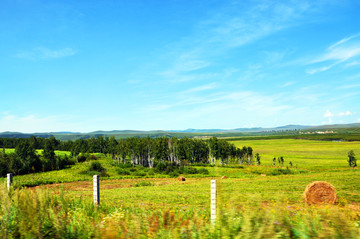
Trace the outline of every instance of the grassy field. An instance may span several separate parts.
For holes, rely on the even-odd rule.
[[[143,177],[132,175],[119,175],[111,159],[102,157],[98,160],[107,170],[108,177],[101,177],[101,206],[95,207],[92,203],[92,176],[80,173],[89,168],[89,162],[81,163],[64,170],[14,177],[15,184],[34,185],[48,183],[52,184],[17,190],[7,193],[3,185],[0,191],[2,200],[0,204],[0,237],[5,238],[31,237],[72,238],[149,238],[327,238],[360,238],[360,170],[347,167],[347,151],[354,150],[357,156],[360,152],[360,142],[338,142],[283,139],[281,140],[233,141],[239,147],[250,146],[261,155],[262,166],[247,166],[207,167],[209,175],[194,174],[186,176],[187,180],[182,182],[163,174],[150,175],[148,170]],[[306,206],[302,195],[307,184],[321,180],[333,184],[338,195],[338,205]],[[211,225],[209,218],[210,212],[210,179],[217,179],[218,189],[218,219],[215,225]],[[291,160],[298,167],[286,171],[286,167],[281,168],[287,174],[279,173],[279,168],[272,166],[272,158],[281,156],[285,158],[285,167]],[[32,221],[38,217],[40,222],[30,225],[27,221]],[[220,178],[227,175],[227,179]]]
[[[341,168],[348,168],[347,159],[347,153],[352,149],[356,154],[360,155],[360,141],[348,142],[323,141],[307,140],[285,139],[277,139],[275,140],[254,140],[232,141],[238,147],[242,147],[243,145],[250,146],[262,156],[261,161],[263,165],[272,165],[272,158],[282,156],[285,158],[285,165],[289,165],[290,161],[299,168],[302,168],[312,170],[325,170]]]
[[[183,183],[170,178],[144,179],[101,180],[101,206],[95,207],[92,203],[92,181],[66,183],[57,185],[41,186],[35,188],[16,190],[8,196],[4,188],[0,189],[2,201],[0,203],[0,218],[4,221],[0,226],[0,236],[12,238],[24,237],[28,238],[35,237],[68,238],[184,238],[347,238],[360,238],[360,189],[358,183],[360,179],[358,170],[328,173],[320,172],[315,174],[285,175],[268,177],[256,176],[249,178],[238,178],[218,179],[218,220],[214,226],[209,222],[210,182],[209,178],[190,178]],[[325,180],[332,183],[336,188],[339,198],[337,205],[311,206],[305,205],[302,196],[305,186],[314,180]]]
[[[66,151],[61,151],[55,150],[55,154],[59,156],[63,156],[65,155],[70,156],[71,154],[70,152]],[[10,153],[14,153],[15,151],[15,149],[5,149],[5,151],[7,154]],[[42,149],[38,149],[37,151],[36,149],[36,153],[40,155],[40,153],[41,155],[43,151]]]

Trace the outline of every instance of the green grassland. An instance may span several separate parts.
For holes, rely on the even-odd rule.
[[[244,145],[253,147],[255,151],[259,153],[262,156],[261,161],[263,165],[272,165],[272,158],[282,156],[285,158],[285,165],[288,165],[290,161],[299,168],[302,168],[312,170],[331,170],[339,168],[344,168],[348,167],[347,161],[347,153],[352,149],[356,154],[360,154],[360,142],[358,141],[349,142],[345,141],[321,141],[309,140],[287,139],[274,139],[270,140],[250,140],[232,141],[237,147],[241,147]]]
[[[187,174],[185,183],[165,174],[155,173],[148,169],[136,168],[128,175],[120,175],[115,162],[110,158],[98,154],[98,161],[106,169],[107,177],[101,177],[100,187],[101,205],[96,208],[92,202],[92,175],[84,173],[89,167],[91,162],[80,163],[63,170],[19,176],[14,177],[15,185],[42,186],[14,190],[8,193],[4,187],[5,178],[1,179],[0,197],[4,199],[0,202],[0,237],[15,238],[49,237],[56,238],[201,238],[360,238],[360,172],[358,168],[350,169],[347,163],[347,151],[354,150],[356,155],[360,155],[360,142],[339,142],[289,139],[274,139],[270,140],[252,140],[232,141],[237,147],[250,146],[261,155],[261,166],[231,165],[210,167],[196,166],[197,169],[206,168],[209,174]],[[335,186],[339,202],[335,205],[306,206],[304,202],[303,193],[306,185],[314,181],[326,181]],[[210,210],[210,179],[217,179],[218,201],[218,212],[216,225],[212,225],[209,220]],[[285,157],[285,164],[283,168],[272,167],[272,157]],[[297,167],[287,169],[290,161]],[[42,218],[36,223],[27,223],[34,222],[34,218]],[[227,179],[220,178],[227,175]]]
[[[58,156],[65,156],[65,155],[69,156],[72,154],[69,152],[65,151],[61,151],[55,150],[55,154]],[[9,148],[5,149],[5,153],[9,154],[10,153],[15,153],[15,149],[7,149]],[[43,151],[42,149],[38,149],[37,151],[36,149],[36,153],[39,155],[41,155]]]

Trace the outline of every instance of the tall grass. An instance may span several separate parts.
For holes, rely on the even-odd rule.
[[[49,191],[43,190],[15,189],[8,192],[3,186],[0,190],[1,199],[0,204],[0,217],[1,221],[0,228],[0,238],[88,238],[94,235],[96,231],[93,225],[99,215],[95,206],[90,203],[86,203],[79,199],[66,197],[62,191],[57,195],[52,195]]]
[[[122,205],[106,204],[95,206],[88,200],[68,196],[62,191],[50,191],[43,189],[34,190],[26,189],[17,189],[9,192],[2,186],[0,192],[1,199],[0,204],[0,238],[360,238],[360,209],[346,206],[323,206],[313,207],[301,205],[288,205],[284,202],[274,203],[259,203],[255,200],[244,202],[241,206],[225,205],[218,208],[218,216],[215,226],[209,222],[209,211],[200,208],[182,209],[149,210],[135,206],[129,207],[123,207]]]

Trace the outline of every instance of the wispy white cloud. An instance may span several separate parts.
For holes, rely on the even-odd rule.
[[[359,56],[360,56],[360,42],[359,38],[360,34],[355,34],[355,35],[343,39],[335,43],[326,49],[325,52],[308,63],[310,65],[317,65],[321,64],[324,66],[316,66],[310,69],[305,70],[309,74],[313,74],[326,71],[338,65],[343,63],[345,67],[353,66],[358,64],[356,60],[349,63],[345,63]]]
[[[282,61],[286,55],[288,53],[286,52],[275,51],[271,52],[266,52],[264,53],[266,58],[266,64],[275,64]]]
[[[66,131],[72,130],[77,132],[79,129],[83,128],[83,124],[79,124],[71,122],[75,119],[73,118],[58,116],[45,116],[43,117],[33,114],[22,116],[16,115],[6,112],[0,116],[0,132],[9,131],[13,131],[27,133],[43,132]]]
[[[204,128],[201,123],[202,122],[194,119],[206,119],[207,124],[215,125],[214,127],[220,123],[227,126],[227,128],[236,128],[247,122],[251,122],[256,125],[260,124],[261,120],[265,117],[270,119],[274,118],[278,115],[282,115],[285,111],[289,109],[289,106],[278,101],[277,96],[266,96],[250,91],[241,91],[228,94],[224,92],[223,95],[219,95],[215,101],[210,103],[193,105],[182,110],[183,114],[176,114],[184,121],[189,122],[193,122],[198,125],[199,128]]]
[[[284,88],[287,87],[294,85],[296,82],[294,81],[291,81],[287,82],[280,86]]]
[[[219,43],[224,47],[230,47],[228,48],[238,47],[252,42],[286,28],[296,25],[296,20],[300,18],[316,8],[318,6],[309,1],[293,2],[265,2],[263,1],[244,11],[241,11],[242,7],[239,5],[234,8],[239,7],[239,13],[237,17],[233,17],[233,14],[229,17],[226,12],[217,15],[217,18],[212,21],[207,21],[215,27],[210,37],[211,43]]]
[[[74,55],[78,52],[77,51],[71,48],[66,48],[58,49],[56,50],[43,47],[37,47],[30,51],[22,51],[15,54],[15,57],[18,58],[30,60],[37,60],[56,59],[70,56]]]
[[[321,103],[321,99],[322,99],[326,96],[326,92],[324,92],[323,87],[321,84],[313,84],[315,85],[310,85],[296,89],[296,90],[289,92],[283,97],[285,101],[290,102],[294,105],[307,105],[307,107],[310,107]]]
[[[324,124],[328,124],[326,123],[332,124],[333,122],[333,117],[336,115],[331,112],[329,111],[331,110],[326,110],[325,114],[322,116],[328,119],[329,120],[321,123]]]
[[[24,132],[33,133],[37,130],[39,130],[39,127],[46,127],[45,125],[49,126],[50,123],[54,123],[54,117],[49,117],[39,118],[34,115],[29,115],[21,117],[9,114],[7,114],[0,118],[0,131],[19,131]]]
[[[348,110],[347,111],[338,113],[338,116],[341,117],[346,116],[350,116],[354,114]]]
[[[358,74],[356,74],[349,77],[350,80],[360,80],[360,73]]]
[[[200,105],[204,104],[211,103],[223,100],[225,96],[224,95],[223,93],[216,93],[203,96],[197,95],[188,95],[183,93],[185,92],[181,92],[176,94],[175,94],[174,98],[177,99],[175,101],[167,103],[167,104],[157,102],[146,106],[145,110],[148,111],[162,111],[172,109],[177,109],[183,107],[196,105]]]
[[[194,29],[193,34],[186,37],[171,46],[169,56],[170,60],[165,69],[159,71],[159,75],[172,82],[180,82],[198,80],[198,71],[217,64],[217,58],[227,53],[234,48],[238,48],[251,43],[282,30],[293,26],[299,24],[298,20],[304,17],[320,8],[320,4],[309,1],[271,2],[266,2],[262,1],[245,8],[242,4],[234,2],[229,6],[225,6],[219,9],[209,18],[198,23]],[[267,52],[267,61],[272,63],[283,59],[285,53],[279,52]]]
[[[331,112],[330,110],[326,110],[326,111],[323,116],[323,117],[328,119],[328,121],[327,122],[323,122],[323,124],[330,123],[330,124],[334,122],[334,119],[337,119],[336,121],[339,123],[343,123],[344,121],[339,119],[340,118],[351,116],[353,115],[353,112],[352,112],[348,110],[342,112],[336,113]]]
[[[350,67],[360,65],[360,62],[356,61],[353,61],[348,63],[344,66],[346,67]]]
[[[333,48],[321,58],[319,60],[315,61],[314,62],[314,63],[328,61],[332,61],[334,60],[338,62],[343,62],[349,60],[349,59],[359,55],[360,53],[360,44],[358,43],[356,43],[356,44],[344,47],[342,46],[336,47],[338,48]]]
[[[189,89],[181,93],[185,94],[192,93],[196,92],[194,93],[201,91],[211,90],[215,88],[216,88],[217,84],[216,82],[211,82],[213,83],[208,84],[195,87]]]
[[[128,84],[139,84],[141,81],[142,80],[134,79],[130,79],[125,82]]]
[[[198,95],[185,95],[181,93],[176,96],[176,100],[172,103],[166,104],[160,103],[147,106],[145,111],[164,111],[169,112],[170,108],[172,112],[178,112],[189,106],[197,112],[192,112],[196,115],[208,113],[215,109],[223,111],[226,110],[230,112],[260,112],[265,115],[272,115],[289,108],[289,106],[279,101],[279,96],[266,96],[250,91],[238,91],[234,92],[219,92],[202,96]]]
[[[324,112],[324,117],[329,118],[333,117],[335,114],[331,113],[330,110],[326,110],[325,114]]]
[[[341,62],[335,62],[335,63],[325,66],[319,68],[309,69],[306,70],[306,73],[311,74],[311,75],[317,73],[326,71],[330,69],[340,63]]]
[[[167,79],[167,82],[176,83],[182,83],[196,80],[197,81],[201,81],[206,80],[208,81],[213,79],[219,76],[219,74],[215,73],[190,73],[186,74],[180,73],[177,71],[173,71],[170,70],[168,71],[157,74]]]
[[[344,38],[339,41],[328,47],[328,49],[331,49],[343,44],[354,38],[358,37],[360,34],[358,33],[359,34],[355,34],[349,37]]]
[[[322,125],[333,124],[333,120],[330,118],[329,117],[328,121],[322,121],[321,125],[322,123]]]
[[[358,84],[352,84],[344,85],[338,88],[343,89],[347,89],[356,88],[360,87],[360,83]]]
[[[210,63],[204,60],[200,60],[196,54],[196,53],[195,49],[194,52],[188,52],[181,55],[180,55],[176,61],[174,66],[176,71],[185,72],[195,71],[201,69],[202,69],[210,65]]]

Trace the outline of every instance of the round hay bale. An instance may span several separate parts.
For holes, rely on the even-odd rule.
[[[307,186],[304,192],[305,202],[310,205],[313,204],[335,204],[337,200],[337,195],[335,189],[330,183],[323,181],[314,181]]]
[[[181,176],[179,176],[178,179],[178,181],[185,181],[186,180],[185,177]]]

